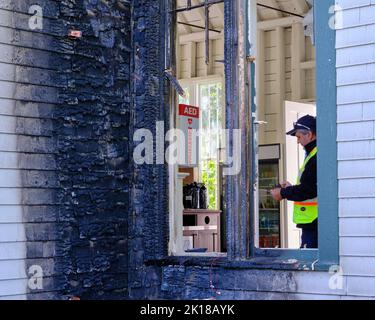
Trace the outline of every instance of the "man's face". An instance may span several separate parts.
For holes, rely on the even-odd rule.
[[[304,147],[308,144],[314,140],[315,140],[315,135],[310,131],[305,131],[297,130],[296,134],[297,140],[297,142],[303,146]]]

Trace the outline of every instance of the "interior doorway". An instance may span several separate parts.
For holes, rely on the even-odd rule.
[[[295,185],[297,178],[298,170],[304,159],[302,147],[298,147],[296,138],[286,136],[286,132],[293,128],[293,123],[301,116],[308,114],[315,116],[316,112],[315,103],[316,99],[315,86],[315,57],[314,36],[312,27],[313,5],[311,1],[299,0],[292,0],[276,1],[257,1],[258,6],[256,70],[257,114],[258,123],[257,130],[259,145],[257,169],[259,192],[259,203],[256,204],[258,233],[256,232],[255,244],[262,248],[274,248],[295,249],[300,247],[300,231],[293,222],[293,202],[289,201],[276,202],[271,196],[270,190],[283,181],[288,181]]]
[[[302,147],[296,143],[296,137],[286,136],[284,157],[285,161],[285,180],[294,183],[297,181],[298,168],[302,167],[305,157],[305,152]],[[286,248],[295,249],[300,248],[301,229],[296,228],[296,226],[293,222],[293,203],[289,201],[284,201],[283,205],[284,207],[284,216],[282,220],[285,223],[283,239]],[[313,103],[300,103],[289,101],[285,101],[285,128],[293,128],[293,123],[303,116],[308,115],[316,116],[316,105]]]

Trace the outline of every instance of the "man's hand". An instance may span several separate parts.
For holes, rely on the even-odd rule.
[[[271,194],[273,198],[277,201],[279,201],[279,202],[283,200],[282,196],[281,195],[281,188],[276,188],[272,190],[271,189]]]
[[[282,183],[281,186],[283,188],[291,187],[293,185],[287,181],[286,181]]]

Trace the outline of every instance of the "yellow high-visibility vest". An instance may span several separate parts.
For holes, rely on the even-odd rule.
[[[318,218],[318,198],[306,200],[305,201],[295,202],[294,203],[293,222],[296,224],[306,224],[311,223]],[[317,154],[317,147],[315,147],[306,158],[302,166],[299,171],[299,174],[297,180],[297,185],[299,185],[301,177],[309,160]]]

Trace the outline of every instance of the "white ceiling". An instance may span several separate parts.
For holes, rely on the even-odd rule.
[[[263,4],[271,7],[280,9],[302,15],[306,14],[309,10],[309,6],[306,0],[258,0],[258,4]],[[180,13],[179,12],[177,17],[178,21],[204,27],[205,14],[204,7]],[[221,31],[224,27],[224,4],[222,3],[210,6],[210,28],[211,28]],[[271,9],[265,8],[258,6],[258,21],[262,21],[275,19],[289,16],[290,15]],[[202,29],[179,24],[178,26],[180,34],[185,34],[202,31]],[[187,0],[177,0],[177,8],[184,8],[187,4]],[[203,3],[203,0],[191,0],[192,5]]]

